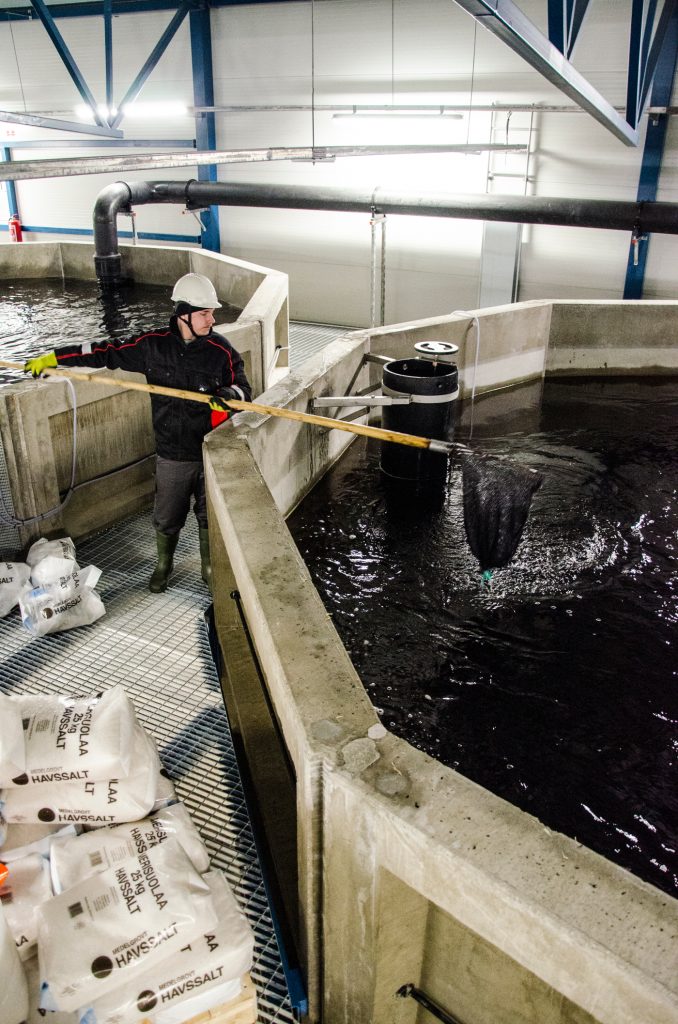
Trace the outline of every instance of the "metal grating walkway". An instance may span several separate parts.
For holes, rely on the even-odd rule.
[[[180,537],[170,589],[164,595],[150,595],[146,583],[154,565],[155,543],[150,512],[135,517],[76,546],[79,565],[95,564],[103,571],[97,590],[106,606],[106,615],[93,625],[35,639],[23,627],[17,609],[0,621],[0,692],[87,694],[98,687],[123,683],[133,700],[141,723],[157,740],[163,763],[188,808],[209,850],[212,865],[224,870],[232,888],[255,933],[255,954],[252,975],[257,991],[260,1023],[295,1021],[290,1001],[217,675],[212,659],[204,614],[211,601],[200,576],[197,528],[193,515]]]
[[[344,327],[340,326],[289,321],[289,338],[290,350],[289,354],[290,370],[296,370],[308,358],[321,350],[332,341],[358,328]]]

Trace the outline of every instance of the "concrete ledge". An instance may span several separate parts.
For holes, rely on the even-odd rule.
[[[417,983],[462,1020],[517,1024],[676,1024],[678,1009],[675,941],[678,934],[678,902],[433,760],[385,730],[375,714],[282,519],[340,450],[329,433],[286,421],[247,414],[210,435],[205,446],[212,536],[218,535],[223,561],[215,563],[215,607],[226,602],[227,587],[238,591],[271,706],[271,745],[279,729],[293,769],[301,936],[310,991],[310,1020],[328,1023],[418,1021],[416,1004],[394,997],[400,984]],[[468,322],[449,317],[345,335],[261,398],[267,404],[305,409],[314,395],[345,392],[367,348],[395,357],[411,353],[412,339],[462,340],[461,359],[468,394],[476,347],[463,339]],[[496,369],[530,365],[536,387],[546,372],[550,344],[558,345],[550,304],[531,303],[479,312],[482,366],[481,389],[496,384]],[[659,344],[645,353],[650,365],[662,358]],[[674,318],[678,305],[667,304],[663,315]],[[591,358],[604,370],[605,351]],[[626,315],[622,304],[613,311],[619,321]],[[359,370],[369,380],[374,363]]]

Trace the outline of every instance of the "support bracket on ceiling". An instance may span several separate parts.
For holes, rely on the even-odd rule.
[[[108,127],[106,122],[97,109],[96,101],[55,22],[44,0],[31,0],[31,5],[44,27],[77,89],[84,102],[90,107],[96,122],[102,128]]]
[[[482,25],[504,42],[544,77],[567,95],[628,146],[636,146],[638,142],[638,133],[635,125],[631,125],[618,112],[576,69],[553,43],[541,33],[512,0],[453,0],[456,4],[472,16]],[[667,4],[677,0],[666,0]]]

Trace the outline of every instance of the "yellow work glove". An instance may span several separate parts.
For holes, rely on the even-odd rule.
[[[34,378],[39,377],[43,371],[49,368],[57,367],[58,364],[55,352],[53,351],[40,356],[27,360],[24,366],[24,372],[30,372]]]
[[[233,388],[227,387],[223,387],[219,389],[219,394],[212,396],[210,402],[210,408],[216,412],[227,412],[231,411],[228,405],[229,400],[242,400],[241,394]]]

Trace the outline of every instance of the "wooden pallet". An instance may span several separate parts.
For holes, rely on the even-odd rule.
[[[242,989],[238,996],[228,1002],[215,1007],[188,1019],[183,1024],[256,1024],[257,1018],[257,1008],[256,991],[248,973],[242,977]],[[152,1021],[144,1020],[141,1024],[152,1024]]]

